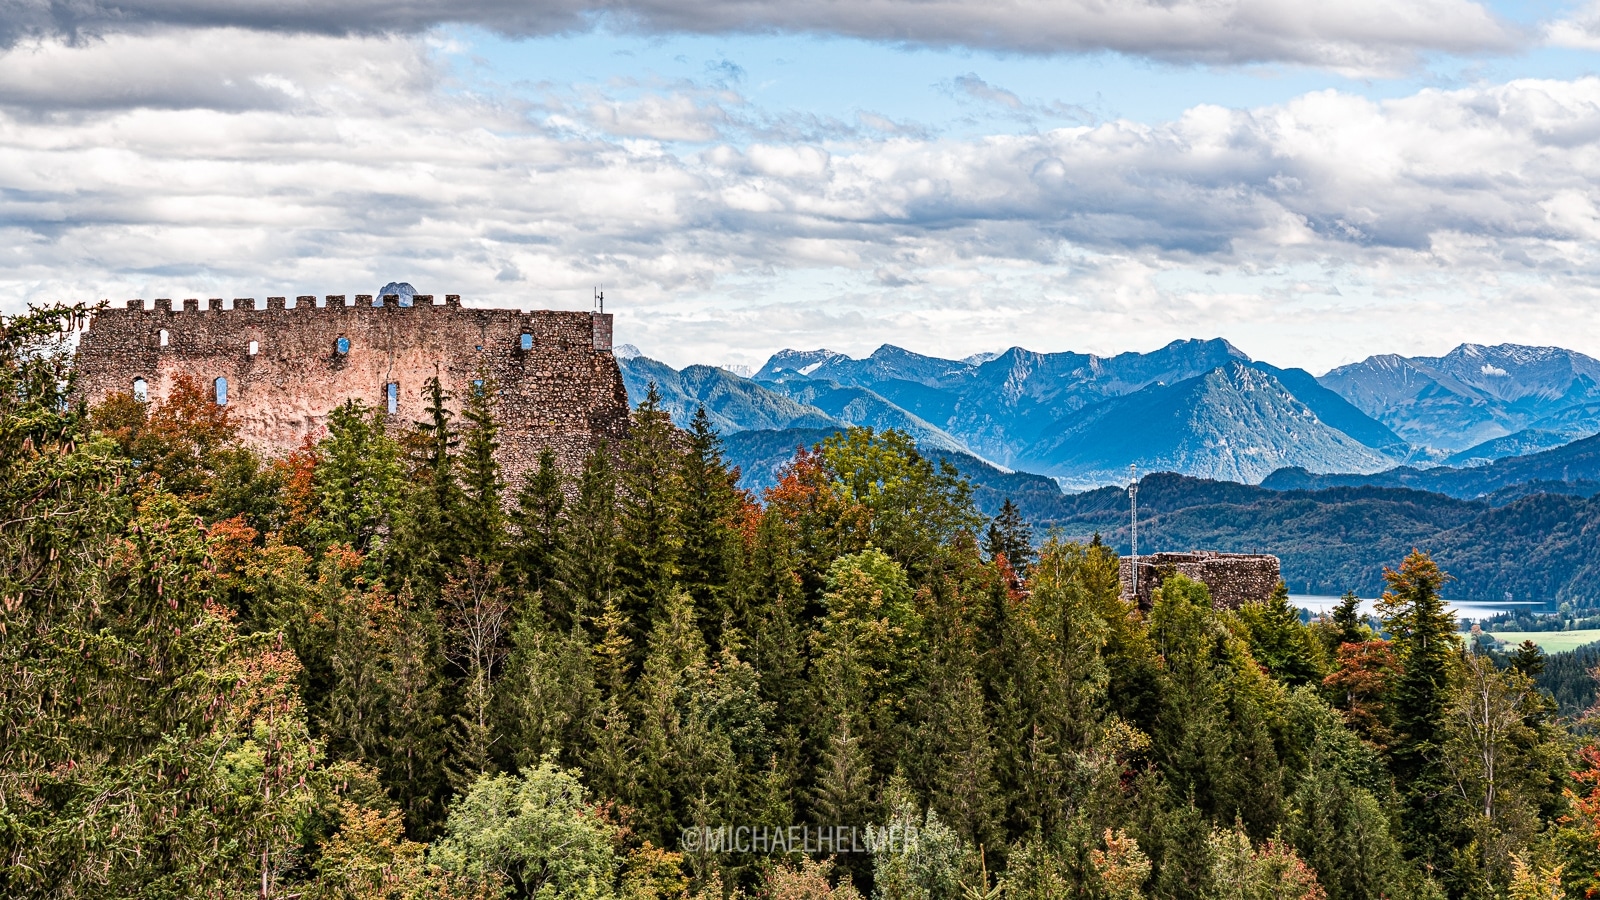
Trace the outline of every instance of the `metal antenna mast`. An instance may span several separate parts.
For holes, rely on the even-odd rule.
[[[594,302],[598,312],[603,313],[604,311],[604,293],[597,286],[594,290]]]
[[[1136,464],[1130,464],[1130,484],[1128,488],[1128,495],[1130,499],[1130,564],[1132,593],[1133,599],[1137,601],[1138,591],[1137,546],[1137,502],[1138,482]]]

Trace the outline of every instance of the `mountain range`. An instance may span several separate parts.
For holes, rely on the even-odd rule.
[[[636,399],[654,382],[675,419],[683,423],[703,404],[722,434],[863,426],[904,429],[926,450],[970,456],[1002,471],[1019,470],[1048,476],[1068,491],[1126,482],[1130,468],[1260,484],[1277,472],[1371,477],[1371,483],[1400,484],[1431,467],[1470,468],[1557,447],[1600,431],[1600,360],[1559,348],[1464,344],[1442,357],[1374,356],[1320,376],[1251,359],[1223,339],[1176,341],[1153,352],[1115,354],[1041,353],[1018,348],[956,360],[925,356],[888,344],[862,359],[826,350],[779,350],[750,379],[707,365],[675,370],[624,346],[618,353],[630,394]],[[769,445],[776,436],[746,441],[751,447]]]
[[[843,426],[901,429],[913,435],[925,454],[951,463],[971,482],[978,508],[992,515],[1008,497],[1035,526],[1082,539],[1098,532],[1112,546],[1127,547],[1127,467],[1140,470],[1141,550],[1213,549],[1275,552],[1293,589],[1311,592],[1376,591],[1383,571],[1413,547],[1425,547],[1453,577],[1451,597],[1586,601],[1600,542],[1600,361],[1555,348],[1463,345],[1442,357],[1376,356],[1320,376],[1250,359],[1223,339],[1178,341],[1151,353],[1110,356],[1013,350],[958,360],[924,356],[887,344],[862,360],[824,350],[778,352],[750,379],[708,365],[675,369],[623,347],[617,353],[630,396],[637,402],[653,383],[674,420],[684,425],[704,405],[749,490],[771,487],[797,448],[812,446]]]

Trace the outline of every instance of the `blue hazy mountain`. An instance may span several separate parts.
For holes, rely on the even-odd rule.
[[[1046,474],[1073,489],[1125,481],[1128,467],[1255,483],[1280,470],[1273,485],[1446,483],[1454,496],[1487,496],[1529,481],[1562,480],[1561,473],[1510,477],[1424,475],[1419,462],[1447,460],[1456,468],[1479,466],[1561,445],[1600,431],[1600,363],[1581,354],[1549,348],[1465,345],[1438,358],[1373,357],[1318,378],[1303,370],[1254,361],[1223,339],[1177,341],[1145,354],[1040,353],[1019,348],[957,360],[928,356],[886,344],[861,360],[828,350],[780,350],[750,379],[712,367],[692,366],[680,371],[640,356],[620,359],[630,393],[637,401],[648,381],[656,381],[676,421],[684,422],[702,402],[723,433],[835,428],[851,425],[904,429],[928,451],[965,453],[998,469]]]
[[[1076,353],[1040,353],[1019,348],[957,360],[926,356],[887,344],[862,360],[829,350],[785,350],[773,355],[754,378],[801,400],[850,386],[867,391],[949,437],[957,447],[1001,466],[1049,474],[1070,486],[1091,486],[1125,478],[1129,464],[1207,477],[1258,480],[1291,458],[1311,470],[1369,472],[1407,460],[1413,451],[1400,437],[1303,371],[1255,363],[1225,340],[1180,340],[1148,353],[1125,353],[1107,357]]]
[[[1412,444],[1454,452],[1466,450],[1524,430],[1585,434],[1600,433],[1600,360],[1559,348],[1504,344],[1493,346],[1462,344],[1443,357],[1376,356],[1332,370],[1317,380]],[[1492,445],[1473,456],[1480,457],[1497,452]],[[1525,445],[1538,440],[1536,436],[1522,440]]]
[[[907,432],[925,449],[966,451],[961,442],[912,414],[865,389],[812,380],[767,386],[716,367],[695,365],[680,370],[636,353],[619,356],[618,361],[631,402],[643,400],[650,384],[654,383],[675,424],[686,427],[698,407],[704,405],[714,427],[725,436],[750,430],[826,429],[828,433],[849,426],[865,426],[880,430],[894,428]]]
[[[645,398],[649,384],[655,383],[664,407],[680,427],[686,427],[698,407],[704,405],[715,429],[724,434],[754,429],[820,428],[837,429],[842,423],[818,409],[795,401],[758,383],[718,368],[707,366],[690,366],[680,371],[634,352],[631,356],[619,356],[618,361],[631,402],[637,403]]]
[[[1092,487],[1123,480],[1131,462],[1144,472],[1164,471],[1256,484],[1275,470],[1287,466],[1335,472],[1373,472],[1392,467],[1392,460],[1323,421],[1271,374],[1238,361],[1171,385],[1157,383],[1079,411],[1036,440],[1017,463],[1019,468],[1058,477],[1066,487]]]
[[[376,297],[381,298],[390,295],[398,296],[398,306],[411,306],[417,291],[413,286],[405,282],[389,282],[378,291]]]

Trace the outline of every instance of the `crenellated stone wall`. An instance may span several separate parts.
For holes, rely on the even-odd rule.
[[[627,434],[628,402],[620,372],[611,352],[611,316],[599,313],[462,307],[458,296],[419,295],[402,307],[397,296],[333,295],[255,300],[184,300],[179,308],[161,298],[149,309],[141,299],[96,314],[78,349],[79,391],[91,403],[133,388],[139,379],[151,400],[165,399],[179,375],[191,375],[216,398],[218,379],[226,379],[225,398],[245,441],[270,452],[284,452],[324,433],[327,413],[350,397],[387,411],[395,431],[425,417],[424,382],[437,374],[457,413],[474,380],[488,377],[498,386],[499,455],[509,485],[516,487],[543,447],[553,447],[567,472],[578,472],[586,455],[601,439],[616,441]]]
[[[1268,599],[1280,581],[1280,560],[1274,555],[1238,554],[1209,551],[1165,552],[1139,556],[1137,560],[1139,577],[1136,600],[1141,608],[1150,609],[1154,590],[1173,574],[1179,573],[1207,585],[1215,607],[1236,608],[1244,604]],[[1132,558],[1124,556],[1121,560],[1119,570],[1123,599],[1127,600],[1132,592]]]

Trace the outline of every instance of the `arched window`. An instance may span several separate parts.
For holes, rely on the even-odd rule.
[[[341,355],[345,355],[349,352],[351,344],[347,337],[341,336],[336,340],[336,352]]]
[[[529,333],[522,333],[520,337],[520,348],[524,351],[528,351],[532,349],[533,345],[533,336]]]
[[[144,402],[148,401],[148,386],[146,381],[141,377],[135,377],[132,382],[132,392],[134,397],[137,401]]]
[[[386,394],[387,412],[392,415],[397,413],[398,405],[399,387],[398,383],[393,382],[386,384]]]
[[[216,403],[220,406],[227,406],[228,398],[228,380],[224,377],[217,377],[214,382],[214,387]]]
[[[168,346],[169,340],[169,332],[165,329],[161,329],[159,332],[159,346],[164,347]]]
[[[259,350],[259,345],[257,341],[253,340],[248,342],[248,353],[252,356],[257,355]]]

